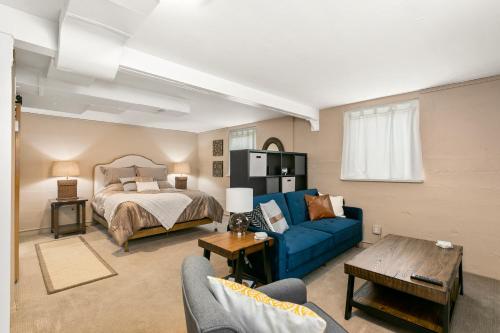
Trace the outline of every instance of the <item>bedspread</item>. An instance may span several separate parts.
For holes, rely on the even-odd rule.
[[[122,245],[137,231],[144,228],[154,227],[162,225],[158,219],[150,212],[137,203],[132,201],[124,201],[120,198],[121,203],[119,203],[111,217],[111,221],[107,220],[108,224],[108,231],[119,245]],[[162,189],[160,193],[176,193],[185,195],[191,199],[190,203],[185,207],[178,217],[175,223],[179,223],[199,219],[208,218],[215,222],[222,222],[223,208],[213,197],[201,191],[193,190],[180,190],[169,188],[167,189]],[[109,215],[105,213],[106,201],[114,196],[118,195],[122,197],[130,194],[131,200],[135,197],[142,195],[135,192],[124,192],[121,186],[117,184],[106,187],[95,195],[92,202],[92,207],[96,213],[103,217]],[[163,196],[167,201],[169,196]]]

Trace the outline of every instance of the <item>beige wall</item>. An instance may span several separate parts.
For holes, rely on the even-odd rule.
[[[318,187],[321,191],[344,195],[348,205],[362,207],[365,215],[364,240],[372,243],[378,238],[370,232],[372,224],[381,224],[384,234],[393,233],[434,240],[443,239],[464,245],[464,267],[466,271],[500,279],[500,249],[496,244],[500,235],[500,123],[500,80],[483,80],[449,88],[429,90],[327,109],[320,112],[320,132],[311,132],[309,122],[289,117],[284,117],[243,126],[257,126],[257,147],[261,148],[267,138],[273,136],[280,138],[288,151],[308,152],[309,156],[309,187]],[[38,228],[49,224],[47,199],[56,195],[56,180],[49,177],[50,164],[57,159],[76,159],[80,161],[83,174],[79,179],[79,193],[90,197],[92,189],[90,172],[93,165],[126,153],[139,153],[149,156],[158,162],[189,160],[198,176],[190,175],[190,185],[211,194],[224,205],[225,189],[229,184],[229,177],[212,178],[212,160],[224,160],[224,175],[228,173],[228,128],[197,134],[149,129],[137,127],[25,114],[23,125],[21,215],[22,229]],[[419,184],[339,181],[342,138],[342,115],[345,110],[413,98],[420,99],[422,145],[426,182]],[[216,139],[224,139],[224,157],[212,157],[212,141]]]
[[[500,249],[498,245],[500,233],[500,80],[487,81],[475,82],[454,88],[402,95],[322,110],[320,114],[320,132],[311,132],[308,122],[295,120],[295,151],[307,151],[309,159],[309,187],[318,187],[321,191],[344,195],[347,204],[363,208],[365,217],[364,239],[370,243],[378,240],[371,232],[372,224],[380,224],[384,234],[393,233],[432,240],[441,239],[464,245],[464,270],[478,274],[500,279]],[[342,142],[342,121],[343,111],[360,107],[410,99],[417,97],[420,101],[422,148],[426,182],[419,184],[340,181]]]
[[[225,190],[229,185],[229,177],[217,178],[212,176],[212,162],[218,160],[224,160],[224,175],[228,174],[229,161],[228,138],[230,127],[202,133],[198,135],[199,176],[199,189],[208,193],[215,197],[223,206],[225,202]],[[283,117],[232,128],[255,126],[257,131],[257,148],[261,149],[265,141],[270,137],[276,137],[280,139],[287,151],[294,151],[293,140],[294,135],[293,130],[293,124],[295,120],[293,117]],[[216,157],[212,156],[212,140],[224,139],[224,156],[220,157]]]
[[[20,214],[21,230],[27,230],[43,228],[50,226],[50,208],[48,200],[57,196],[57,179],[50,177],[50,171],[53,160],[78,160],[82,174],[78,179],[78,195],[91,199],[93,194],[92,175],[94,165],[100,163],[106,163],[122,155],[135,153],[148,157],[157,163],[164,163],[171,169],[172,163],[180,161],[189,161],[193,174],[189,176],[189,188],[197,188],[197,171],[198,167],[197,134],[178,131],[165,130],[74,119],[54,117],[23,113],[21,140],[21,196],[20,200],[21,208]],[[62,211],[63,222],[67,222],[73,214],[68,210]],[[90,205],[87,205],[87,220],[90,220]]]

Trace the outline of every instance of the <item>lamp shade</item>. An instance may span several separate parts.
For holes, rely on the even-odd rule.
[[[78,163],[75,161],[57,161],[53,163],[52,170],[52,176],[57,177],[61,177],[78,176],[80,175],[80,171]]]
[[[226,211],[233,213],[240,213],[249,212],[253,210],[253,188],[226,188]]]
[[[178,163],[174,164],[174,173],[177,174],[188,174],[191,172],[189,163],[185,162],[181,162],[183,163]]]

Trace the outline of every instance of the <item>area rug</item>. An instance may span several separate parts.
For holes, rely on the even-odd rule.
[[[48,294],[51,294],[107,278],[117,275],[113,268],[102,259],[99,255],[86,241],[83,237],[79,236],[51,241],[35,244],[37,255],[45,284]]]

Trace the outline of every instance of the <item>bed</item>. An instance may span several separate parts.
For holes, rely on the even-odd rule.
[[[117,158],[109,163],[95,165],[94,170],[94,194],[91,205],[93,221],[102,224],[108,231],[116,242],[127,252],[129,251],[128,245],[130,240],[156,235],[222,221],[223,208],[213,197],[201,191],[193,190],[179,190],[174,188],[166,181],[159,181],[161,191],[157,193],[139,193],[135,191],[124,191],[123,184],[114,182],[110,184],[109,171],[118,168],[127,172],[131,170],[149,170],[156,173],[163,168],[166,174],[166,166],[155,162],[141,155],[127,155]]]

